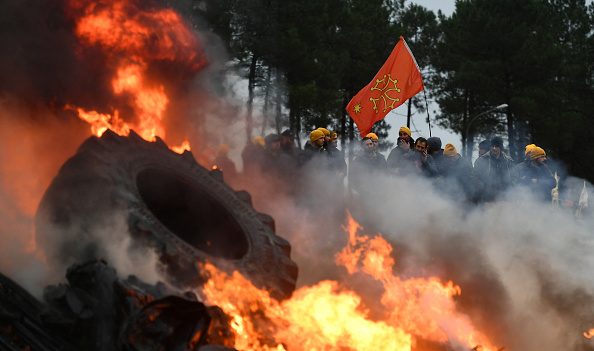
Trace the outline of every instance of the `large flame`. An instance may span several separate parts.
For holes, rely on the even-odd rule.
[[[166,129],[163,122],[170,99],[163,82],[149,75],[152,62],[170,62],[183,65],[196,72],[206,64],[196,36],[174,10],[166,8],[153,8],[147,5],[142,6],[133,0],[95,1],[71,0],[70,5],[76,21],[75,33],[82,45],[100,48],[105,55],[108,67],[113,69],[111,88],[115,98],[125,99],[133,114],[125,117],[117,108],[110,112],[100,112],[76,106],[66,106],[76,111],[79,117],[90,124],[92,133],[98,137],[109,128],[120,135],[128,135],[132,128],[147,141],[154,141],[157,135],[166,141]],[[180,146],[173,146],[172,150],[180,153],[191,148],[189,142],[185,139]]]
[[[271,298],[267,292],[256,288],[238,272],[228,275],[209,264],[204,265],[212,278],[203,286],[203,294],[207,303],[219,306],[232,320],[231,327],[235,333],[234,347],[240,350],[381,350],[410,351],[415,347],[416,340],[421,339],[462,349],[479,349],[483,351],[493,351],[497,350],[485,335],[476,329],[469,318],[456,309],[454,297],[461,294],[461,288],[450,281],[444,283],[437,277],[401,278],[393,274],[395,261],[392,256],[392,246],[381,236],[370,237],[357,234],[362,228],[349,214],[347,229],[349,237],[348,245],[336,256],[336,263],[344,266],[350,274],[362,273],[382,284],[384,289],[381,301],[384,313],[377,318],[372,318],[359,293],[347,289],[335,281],[322,281],[313,286],[299,288],[290,299],[280,302]]]

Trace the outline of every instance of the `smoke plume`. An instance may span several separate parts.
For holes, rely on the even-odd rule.
[[[581,335],[593,324],[594,306],[594,279],[592,274],[594,241],[594,217],[576,219],[572,210],[556,208],[535,199],[525,189],[513,188],[499,201],[478,206],[469,206],[451,196],[457,190],[438,188],[428,179],[370,175],[363,190],[348,199],[346,207],[342,193],[331,191],[339,180],[335,173],[325,173],[316,165],[312,172],[305,172],[300,182],[292,182],[284,189],[294,191],[297,184],[301,196],[296,203],[281,195],[279,201],[270,201],[269,188],[254,188],[256,207],[260,206],[277,220],[278,234],[287,237],[293,245],[293,256],[300,268],[300,285],[307,285],[323,279],[337,279],[368,296],[366,302],[370,308],[381,309],[374,298],[377,289],[368,278],[353,276],[346,277],[344,270],[334,265],[334,255],[345,245],[347,238],[342,227],[346,215],[339,210],[348,208],[369,234],[380,233],[395,246],[396,271],[403,277],[420,277],[436,275],[445,280],[450,279],[461,286],[462,293],[457,302],[461,311],[469,315],[479,330],[485,331],[496,344],[511,350],[590,350],[593,346]]]
[[[237,179],[234,185],[252,192],[256,209],[275,217],[278,234],[291,240],[293,257],[300,267],[300,285],[309,285],[324,279],[338,280],[364,294],[365,301],[373,310],[377,287],[361,276],[349,276],[335,264],[334,257],[345,245],[347,238],[342,228],[347,208],[365,228],[367,233],[380,233],[395,246],[397,273],[405,277],[436,275],[461,285],[462,294],[458,299],[459,308],[482,330],[507,350],[533,350],[548,351],[593,349],[581,335],[594,325],[594,238],[592,217],[576,220],[572,212],[539,202],[520,189],[512,189],[503,200],[479,206],[466,206],[433,186],[430,181],[418,178],[370,176],[364,189],[353,197],[345,191],[343,179],[333,173],[325,173],[323,163],[304,170],[288,181],[269,179],[267,172],[254,179]],[[109,57],[95,46],[81,48],[66,1],[31,1],[0,2],[0,46],[7,49],[0,53],[0,220],[0,270],[39,295],[41,288],[62,276],[66,266],[48,266],[43,248],[35,240],[33,217],[42,195],[61,165],[90,133],[88,125],[78,119],[73,111],[63,109],[68,104],[108,112],[119,109],[124,113],[132,111],[128,100],[114,99],[111,83],[115,68],[107,64]],[[239,147],[245,144],[235,98],[226,95],[221,83],[235,80],[224,73],[222,44],[210,35],[201,35],[201,39],[210,65],[199,73],[159,62],[151,62],[150,79],[172,76],[164,88],[171,92],[169,106],[166,112],[168,133],[175,143],[188,136],[199,157],[223,142]],[[109,225],[92,233],[81,246],[92,247],[122,274],[135,274],[152,283],[158,278],[154,253],[132,248],[124,220],[126,212],[117,212],[107,218]]]

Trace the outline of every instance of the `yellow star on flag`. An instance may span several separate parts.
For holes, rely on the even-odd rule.
[[[361,105],[362,104],[358,103],[353,107],[355,108],[353,108],[355,113],[360,113],[362,109]]]

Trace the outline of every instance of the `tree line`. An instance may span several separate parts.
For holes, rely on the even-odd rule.
[[[455,10],[449,17],[404,0],[195,0],[194,15],[206,20],[208,27],[223,39],[235,66],[248,81],[246,124],[246,136],[250,139],[267,131],[289,129],[296,135],[304,135],[317,127],[326,126],[338,132],[342,145],[357,138],[356,127],[344,110],[351,97],[367,84],[388,56],[401,34],[405,37],[422,71],[428,99],[438,104],[439,112],[431,117],[432,121],[460,135],[463,147],[462,154],[468,157],[477,141],[497,135],[507,138],[509,156],[521,158],[525,144],[535,143],[546,148],[550,155],[565,162],[572,174],[594,180],[594,149],[587,146],[594,136],[594,7],[581,0],[457,0]],[[408,102],[408,117],[427,119],[423,93]],[[383,122],[377,124],[374,131],[381,137],[387,137],[390,126]],[[258,116],[265,116],[255,120],[255,100],[262,102]]]

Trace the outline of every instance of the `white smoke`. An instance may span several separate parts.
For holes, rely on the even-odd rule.
[[[480,206],[466,206],[434,189],[430,181],[418,178],[369,177],[366,188],[358,197],[349,197],[336,175],[323,172],[324,163],[297,174],[282,187],[271,186],[265,178],[244,180],[240,185],[253,193],[256,209],[271,214],[276,220],[278,234],[289,239],[293,247],[293,257],[300,267],[299,285],[308,285],[323,279],[338,279],[345,273],[334,264],[334,254],[344,246],[346,235],[341,228],[347,207],[370,233],[381,233],[393,243],[400,273],[409,276],[437,274],[445,279],[451,279],[463,287],[459,305],[479,326],[508,350],[552,351],[585,349],[582,332],[594,326],[594,219],[590,216],[577,221],[572,211],[551,208],[550,204],[539,203],[522,191],[514,189],[501,201]],[[27,212],[20,208],[14,190],[28,187],[14,183],[14,179],[43,176],[43,182],[33,182],[37,201],[59,167],[75,150],[82,140],[71,135],[85,135],[88,126],[60,121],[48,126],[39,123],[38,111],[24,111],[7,108],[3,99],[0,103],[0,161],[2,168],[0,194],[0,270],[37,295],[45,285],[63,278],[67,265],[48,265],[39,252],[28,248],[33,229],[34,210]],[[127,212],[115,212],[107,226],[93,228],[84,239],[72,237],[74,243],[83,247],[90,243],[99,248],[100,255],[124,277],[131,273],[150,283],[160,280],[156,256],[152,250],[136,247],[131,241],[125,219]],[[236,156],[246,142],[243,132],[243,113],[229,107],[224,113],[217,112],[222,104],[215,103],[197,113],[196,119],[218,120],[218,124],[206,126],[210,135],[217,135],[213,143],[228,143],[236,148],[231,153]],[[199,77],[198,88],[208,87],[230,76],[221,73],[225,67],[212,66]],[[225,62],[227,58],[218,46],[208,44],[217,40],[204,39],[211,62]],[[231,106],[237,106],[236,96],[220,98]],[[69,229],[74,233],[84,231],[82,227]],[[213,89],[213,97],[223,95]],[[14,161],[27,160],[22,166]],[[63,150],[57,151],[58,142]]]
[[[370,175],[364,188],[358,195],[347,200],[346,206],[369,233],[380,233],[394,244],[398,271],[405,276],[423,276],[436,274],[443,279],[451,279],[462,287],[459,305],[477,325],[507,350],[581,350],[587,342],[582,333],[594,325],[594,254],[594,218],[587,216],[579,220],[574,217],[575,210],[553,208],[551,204],[538,202],[525,189],[513,188],[499,201],[482,205],[467,205],[438,189],[428,179]],[[342,273],[333,264],[333,256],[346,242],[346,234],[340,229],[345,217],[340,211],[341,194],[327,191],[336,188],[336,175],[319,171],[302,173],[301,192],[316,199],[297,204],[284,198],[280,203],[270,199],[255,204],[276,217],[278,234],[288,238],[293,246],[293,256],[300,268],[300,283],[309,284],[321,279],[334,279]]]

